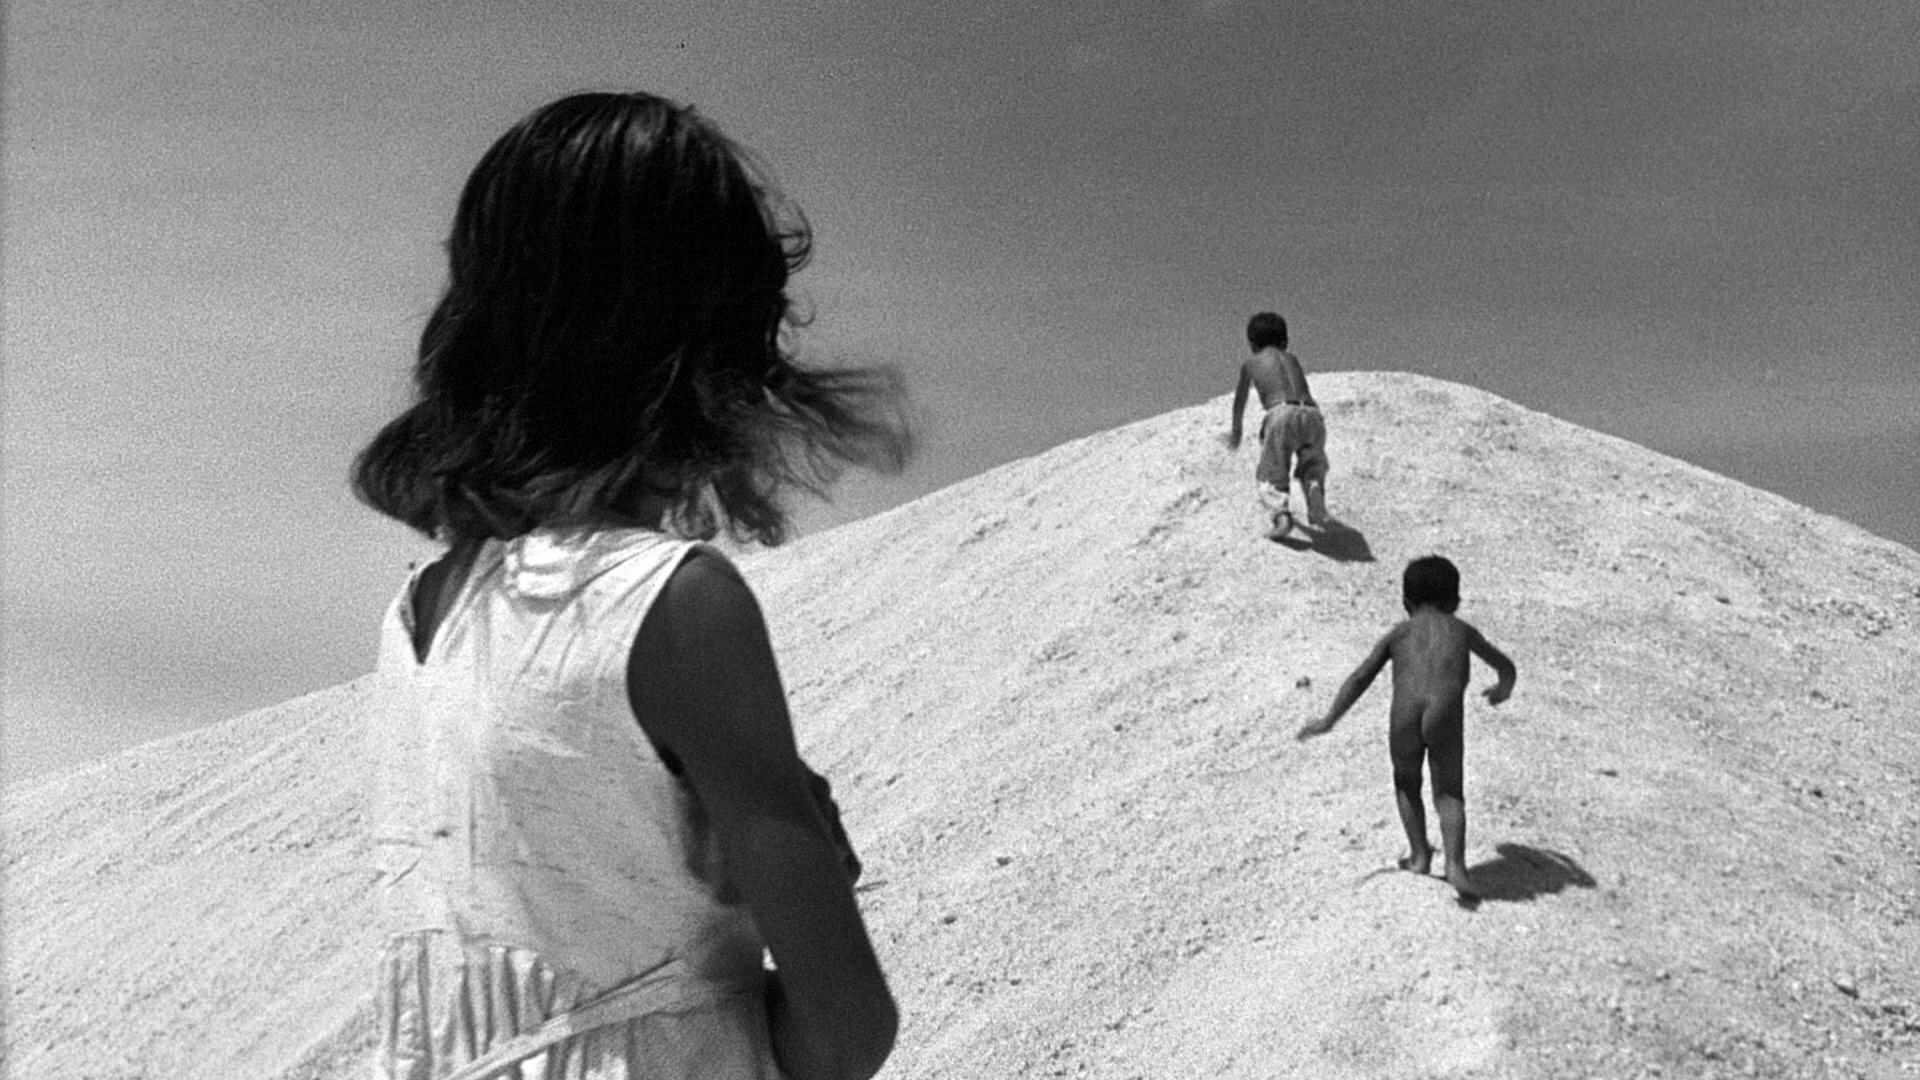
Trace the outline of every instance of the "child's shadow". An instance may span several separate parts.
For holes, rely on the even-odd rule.
[[[1512,843],[1496,844],[1496,856],[1492,859],[1470,867],[1470,874],[1482,900],[1500,902],[1526,902],[1547,894],[1559,893],[1572,886],[1591,888],[1596,886],[1596,880],[1572,859],[1558,852]]]
[[[1275,538],[1274,542],[1296,551],[1314,551],[1340,562],[1371,562],[1376,560],[1367,540],[1361,532],[1330,516],[1322,525],[1315,527],[1298,527],[1284,536]]]

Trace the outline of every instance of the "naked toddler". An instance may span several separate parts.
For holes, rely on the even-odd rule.
[[[1389,630],[1340,688],[1326,716],[1303,726],[1296,736],[1303,739],[1326,733],[1357,702],[1389,659],[1393,665],[1393,693],[1390,709],[1389,743],[1399,814],[1408,837],[1409,851],[1398,865],[1416,874],[1429,874],[1432,854],[1427,837],[1421,795],[1421,765],[1424,757],[1432,776],[1434,805],[1441,822],[1446,879],[1465,901],[1478,898],[1464,863],[1465,823],[1463,790],[1464,694],[1469,682],[1470,652],[1494,667],[1499,681],[1483,694],[1495,706],[1509,698],[1517,675],[1512,661],[1471,626],[1453,614],[1459,603],[1459,573],[1454,564],[1441,556],[1427,556],[1410,562],[1403,575],[1403,603],[1409,617]]]

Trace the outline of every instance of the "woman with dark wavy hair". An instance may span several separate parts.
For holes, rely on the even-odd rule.
[[[377,1076],[429,1080],[793,1077],[816,1080],[871,1077],[891,1050],[898,1016],[850,888],[860,870],[825,782],[801,762],[762,616],[736,569],[705,541],[723,528],[738,538],[778,544],[789,527],[779,496],[795,488],[822,493],[845,464],[901,468],[910,450],[898,380],[886,369],[815,370],[795,362],[787,281],[808,256],[809,231],[740,148],[694,111],[649,94],[570,95],[534,112],[493,144],[466,182],[448,244],[450,281],[421,338],[414,404],[380,432],[355,463],[354,488],[372,507],[448,544],[449,552],[410,578],[383,624],[376,739],[375,848],[385,918]]]

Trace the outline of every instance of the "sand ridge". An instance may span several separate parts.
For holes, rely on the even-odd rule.
[[[888,1077],[1453,1076],[1904,1075],[1920,1026],[1920,736],[1910,723],[1920,678],[1920,554],[1742,485],[1459,385],[1395,373],[1316,375],[1330,430],[1330,509],[1348,528],[1269,543],[1252,493],[1253,446],[1225,450],[1226,398],[1082,439],[782,549],[742,559],[769,616],[806,754],[834,780],[869,871],[861,895],[906,1021]],[[355,1076],[369,982],[354,727],[363,688],[355,683],[130,753],[8,798],[8,1063],[51,1076]],[[1384,683],[1328,738],[1303,746],[1290,737],[1394,618],[1403,561],[1432,550],[1461,564],[1467,617],[1519,662],[1517,696],[1498,710],[1471,698],[1468,720],[1469,855],[1490,896],[1477,912],[1459,909],[1442,883],[1387,870],[1402,844],[1384,764]]]

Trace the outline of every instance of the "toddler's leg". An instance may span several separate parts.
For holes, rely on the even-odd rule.
[[[1462,897],[1471,898],[1478,896],[1467,872],[1465,860],[1465,823],[1463,777],[1463,727],[1459,704],[1438,706],[1430,712],[1423,727],[1429,743],[1428,759],[1433,781],[1433,800],[1441,825],[1446,878]]]
[[[1391,709],[1389,740],[1397,807],[1408,840],[1408,854],[1398,862],[1401,868],[1423,875],[1430,872],[1432,852],[1427,837],[1424,810],[1421,797],[1421,768],[1426,749],[1422,740],[1417,706],[1408,708],[1396,700]]]
[[[1280,494],[1280,510],[1290,514],[1290,500],[1292,481],[1292,464],[1293,456],[1291,451],[1282,446],[1277,450],[1274,483]]]
[[[1325,501],[1325,482],[1328,469],[1323,445],[1314,445],[1300,450],[1297,473],[1307,505],[1309,521],[1316,526],[1324,524],[1328,518]]]
[[[1293,521],[1289,506],[1289,494],[1285,486],[1277,487],[1269,483],[1261,483],[1259,487],[1259,501],[1268,518],[1269,524],[1268,538],[1276,540],[1280,539],[1292,531]]]
[[[1278,539],[1291,530],[1292,520],[1289,504],[1290,486],[1290,456],[1286,450],[1281,435],[1281,425],[1274,423],[1270,413],[1262,426],[1262,443],[1261,456],[1256,469],[1256,479],[1261,502],[1269,517],[1269,538]]]

